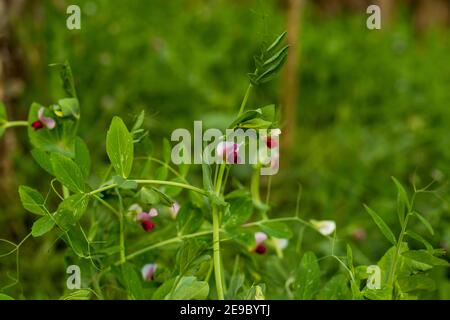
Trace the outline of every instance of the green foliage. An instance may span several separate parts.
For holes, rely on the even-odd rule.
[[[315,254],[311,252],[306,252],[303,256],[296,272],[297,277],[295,284],[296,291],[295,292],[295,298],[303,300],[313,299],[320,290],[320,269]]]
[[[44,215],[48,212],[45,207],[45,200],[41,194],[37,191],[29,187],[25,186],[19,186],[19,193],[20,199],[24,208],[30,212],[34,213],[38,215]]]
[[[385,237],[393,244],[395,245],[396,243],[396,239],[392,231],[377,213],[371,209],[369,207],[365,206],[366,211],[368,212]]]
[[[83,192],[85,189],[85,184],[84,180],[83,173],[76,163],[68,157],[57,153],[51,153],[50,160],[52,164],[52,170],[57,180],[61,182],[65,187],[74,192]]]
[[[7,277],[0,277],[0,288],[15,297],[34,298],[61,297],[61,288],[54,283],[64,283],[64,264],[78,264],[82,267],[83,289],[64,294],[63,299],[216,299],[218,295],[214,249],[220,243],[220,271],[226,299],[420,299],[448,297],[447,257],[437,247],[449,244],[446,182],[450,157],[447,125],[449,119],[448,65],[437,66],[448,54],[448,38],[437,33],[416,38],[403,16],[396,20],[392,31],[369,35],[361,26],[360,15],[323,19],[312,2],[306,7],[301,34],[299,127],[295,147],[287,151],[295,164],[272,179],[261,178],[262,198],[247,190],[252,168],[244,166],[227,166],[228,180],[217,190],[218,168],[211,166],[171,166],[169,134],[174,128],[191,126],[192,120],[203,119],[206,128],[277,128],[277,108],[266,101],[282,101],[284,89],[275,79],[286,59],[285,32],[276,38],[285,14],[271,1],[258,1],[268,7],[269,17],[252,1],[237,5],[221,2],[152,1],[129,4],[99,0],[93,5],[84,0],[79,3],[87,14],[101,14],[100,19],[84,19],[87,24],[75,37],[60,26],[62,10],[50,2],[24,10],[27,14],[15,28],[25,56],[29,56],[26,88],[10,117],[23,117],[30,102],[39,99],[28,111],[28,120],[14,125],[28,127],[28,141],[18,133],[19,150],[7,155],[16,169],[18,184],[30,184],[46,196],[29,187],[19,187],[19,197],[25,210],[38,215],[34,223],[11,201],[0,208],[0,231],[12,239],[32,224],[31,235],[39,238],[12,252],[20,253],[20,285],[10,286],[8,282],[16,269],[14,255],[0,258]],[[334,219],[338,227],[333,239],[310,231],[309,219]],[[157,208],[153,231],[145,232],[130,208],[136,203],[146,212]],[[254,60],[256,71],[250,74],[251,96],[244,99],[244,110],[233,117],[247,83],[245,75],[250,56],[259,50]],[[45,115],[56,120],[55,130],[33,129],[29,126],[43,106]],[[377,260],[382,274],[381,289],[368,289],[368,267]],[[56,64],[61,82],[48,75],[47,64],[70,58],[76,77],[77,91],[69,62]],[[159,268],[153,280],[143,279],[139,272],[143,265],[154,262]],[[266,232],[265,255],[255,254],[255,232]],[[0,103],[0,135],[13,123]],[[213,210],[217,210],[220,241],[213,241]],[[33,15],[34,7],[45,12],[46,24],[39,24]],[[293,195],[300,180],[305,192],[297,206]],[[440,186],[435,190],[416,187],[431,178]],[[114,117],[104,142],[109,120],[116,114],[133,120],[128,128],[119,117]],[[413,181],[413,195],[399,181]],[[363,214],[362,201],[370,202],[369,215]],[[175,200],[182,205],[178,214],[171,211]],[[281,238],[291,239],[286,248],[279,247]],[[386,188],[390,175],[397,176],[390,188]],[[29,281],[28,275],[39,272],[40,277]],[[31,157],[22,152],[31,144]],[[257,24],[261,13],[265,31]],[[260,37],[270,42],[259,47]],[[164,185],[175,182],[184,187]],[[282,128],[287,119],[279,119]],[[40,50],[45,43],[45,56]]]
[[[110,160],[117,174],[121,176],[126,179],[130,175],[133,164],[134,150],[133,138],[126,126],[123,122],[121,118],[115,116],[112,121],[109,129],[107,134],[106,145],[107,152]]]

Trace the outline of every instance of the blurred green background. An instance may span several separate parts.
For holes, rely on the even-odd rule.
[[[387,8],[389,15],[382,16],[382,30],[367,30],[366,25],[368,1],[304,1],[298,9],[281,0],[157,0],[143,1],[79,0],[69,1],[2,1],[0,14],[8,20],[2,27],[0,40],[3,69],[0,88],[11,119],[25,119],[30,105],[35,100],[47,106],[61,96],[58,74],[48,64],[68,60],[71,64],[82,109],[81,134],[93,151],[94,171],[101,174],[107,159],[104,145],[106,130],[113,115],[120,115],[129,122],[144,108],[147,116],[145,125],[157,150],[162,140],[178,127],[191,128],[194,120],[203,120],[209,126],[224,126],[238,109],[248,83],[246,73],[253,71],[252,56],[258,52],[262,41],[269,41],[284,30],[298,26],[292,58],[298,67],[286,71],[274,81],[254,91],[248,106],[257,107],[273,102],[296,113],[295,118],[282,118],[282,126],[296,129],[282,134],[292,141],[282,148],[281,170],[272,183],[272,216],[293,215],[299,186],[303,189],[299,209],[306,219],[331,219],[337,222],[338,237],[353,243],[356,263],[375,263],[389,246],[362,207],[364,202],[376,209],[394,230],[398,231],[395,211],[396,191],[390,177],[395,176],[412,190],[413,182],[420,188],[435,180],[428,193],[421,194],[417,200],[417,210],[430,220],[436,231],[431,243],[448,249],[450,245],[450,226],[448,180],[450,173],[450,68],[449,5],[447,1],[392,1],[396,4]],[[33,219],[23,211],[18,199],[17,186],[25,183],[46,192],[50,178],[32,160],[24,131],[10,131],[1,143],[0,212],[0,237],[18,243],[29,231]],[[64,246],[51,237],[27,241],[20,250],[20,283],[9,289],[28,298],[60,297],[64,283]],[[0,287],[13,283],[16,275],[15,255],[0,259]],[[66,9],[69,4],[78,4],[82,10],[81,30],[67,30],[66,25]],[[304,247],[321,255],[329,254],[329,246],[315,235],[305,235]],[[444,271],[435,275],[439,286],[432,298],[450,298],[450,277]],[[12,248],[1,243],[1,254]],[[289,90],[288,82],[293,80],[295,91]],[[244,182],[247,177],[244,171],[240,176]],[[419,224],[415,230],[425,231]]]

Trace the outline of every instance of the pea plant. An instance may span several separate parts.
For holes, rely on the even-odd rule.
[[[331,220],[318,221],[301,218],[298,208],[292,216],[271,218],[270,182],[266,191],[266,199],[262,199],[259,173],[262,166],[270,166],[279,159],[275,157],[267,164],[255,164],[248,188],[233,175],[233,167],[239,163],[235,146],[223,144],[216,150],[228,160],[211,166],[204,161],[199,167],[202,179],[198,181],[195,166],[186,164],[171,165],[170,143],[164,139],[160,158],[155,155],[144,126],[144,111],[129,126],[119,117],[113,118],[106,136],[106,153],[110,162],[104,172],[91,173],[91,153],[86,143],[78,134],[81,111],[69,63],[54,65],[59,69],[66,97],[47,107],[37,103],[32,103],[27,121],[9,121],[4,106],[0,105],[0,137],[7,128],[26,127],[32,148],[31,155],[37,164],[52,177],[46,195],[29,186],[20,186],[18,193],[24,209],[36,216],[30,234],[18,244],[3,240],[14,248],[0,257],[16,254],[19,261],[19,248],[28,238],[54,235],[67,246],[66,266],[79,266],[81,280],[78,288],[67,288],[62,295],[63,299],[255,299],[275,298],[296,299],[395,299],[414,298],[417,291],[434,289],[433,280],[427,275],[434,266],[448,266],[448,262],[438,257],[444,253],[410,228],[410,220],[417,219],[433,234],[432,226],[414,208],[415,195],[426,190],[416,190],[411,199],[399,182],[394,179],[398,192],[398,214],[401,231],[397,237],[375,211],[366,206],[369,214],[392,246],[375,266],[354,266],[351,246],[347,245],[346,253],[336,235],[336,224]],[[262,46],[260,54],[255,57],[255,71],[249,74],[250,82],[235,119],[230,125],[231,129],[266,128],[271,133],[264,138],[269,149],[279,147],[272,136],[280,134],[275,108],[271,105],[252,110],[245,110],[252,89],[274,78],[282,67],[288,52],[288,46],[283,46],[284,32],[271,44]],[[326,282],[315,253],[302,251],[302,238],[305,230],[312,230],[329,241],[331,252],[329,256],[338,264],[338,272]],[[422,243],[425,249],[411,250],[408,243],[409,238]],[[11,287],[21,280],[17,277]]]

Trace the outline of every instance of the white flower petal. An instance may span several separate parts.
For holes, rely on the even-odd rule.
[[[267,236],[264,232],[256,232],[255,235],[255,241],[257,245],[263,244],[262,243],[266,240],[267,240],[268,237]]]
[[[275,241],[276,246],[281,250],[283,250],[287,247],[289,242],[288,239],[280,239],[276,238]]]
[[[319,231],[322,235],[327,236],[331,234],[335,231],[336,227],[336,223],[334,221],[330,220],[317,221],[311,220],[312,224],[313,224],[317,231]]]
[[[152,263],[144,265],[141,271],[141,272],[143,279],[147,281],[152,280],[153,276],[156,271],[157,267],[157,264],[155,263]]]

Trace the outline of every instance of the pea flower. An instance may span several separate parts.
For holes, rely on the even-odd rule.
[[[274,239],[274,243],[276,247],[280,250],[284,250],[288,245],[289,242],[288,239],[286,239],[272,238]]]
[[[151,220],[151,218],[156,217],[158,214],[157,210],[154,208],[153,208],[147,213],[148,212],[143,212],[139,213],[136,217],[136,220],[141,223],[142,228],[147,232],[149,232],[153,230],[155,226],[155,225]]]
[[[53,129],[55,126],[56,125],[55,120],[49,117],[45,117],[44,114],[45,107],[41,107],[38,111],[38,120],[34,121],[31,125],[34,129],[34,130],[38,130],[44,128]]]
[[[269,149],[277,148],[278,146],[278,137],[281,133],[281,130],[279,129],[274,129],[270,131],[270,135],[269,135],[265,138],[266,144]]]
[[[266,234],[262,232],[256,232],[255,234],[255,238],[256,246],[254,250],[254,252],[260,254],[264,254],[267,250],[266,246],[264,245],[264,241],[268,238]]]
[[[169,210],[170,214],[173,219],[177,219],[176,218],[180,209],[180,206],[178,202],[174,202],[170,208]]]
[[[331,234],[335,231],[336,227],[336,223],[334,221],[330,220],[326,220],[320,221],[312,220],[310,221],[315,229],[320,233],[325,236],[327,236]]]
[[[144,265],[141,271],[143,279],[146,281],[150,281],[154,279],[154,275],[156,271],[157,267],[157,264],[155,263],[152,263]]]
[[[217,154],[217,156],[223,159],[229,164],[237,164],[241,163],[241,160],[238,154],[240,146],[239,144],[233,142],[225,141],[221,141],[217,146],[216,150]]]

